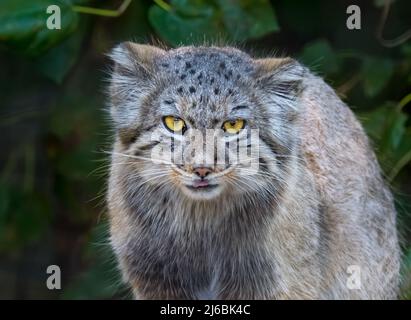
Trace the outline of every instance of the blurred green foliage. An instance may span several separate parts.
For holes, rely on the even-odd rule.
[[[410,231],[411,155],[411,44],[408,39],[388,49],[375,36],[385,1],[360,1],[362,16],[362,30],[349,31],[345,24],[348,1],[330,1],[208,0],[134,0],[130,1],[114,0],[101,1],[83,0],[0,0],[0,125],[0,255],[0,298],[128,298],[128,291],[122,285],[113,255],[108,244],[106,218],[104,212],[104,193],[108,162],[104,150],[109,149],[111,131],[104,110],[104,90],[109,62],[104,56],[115,43],[129,39],[142,42],[157,39],[171,47],[184,44],[225,43],[236,45],[257,55],[271,54],[292,55],[326,79],[355,111],[372,139],[387,180],[394,190],[399,216],[398,222],[404,253],[404,298],[411,298],[411,235]],[[410,28],[411,2],[398,0],[392,3],[384,29],[384,37],[393,38]],[[63,269],[63,292],[50,292],[45,288],[46,266],[57,263]],[[48,5],[59,5],[62,15],[61,30],[46,29]]]

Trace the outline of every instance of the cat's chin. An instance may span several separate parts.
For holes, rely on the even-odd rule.
[[[191,185],[183,185],[182,188],[183,193],[188,197],[194,200],[211,200],[217,198],[222,192],[223,187],[222,186],[217,184],[212,184],[214,185],[209,185],[205,187],[195,187]]]

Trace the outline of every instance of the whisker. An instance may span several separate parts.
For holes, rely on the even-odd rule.
[[[126,157],[135,159],[147,161],[151,162],[155,162],[155,161],[166,164],[173,165],[173,163],[162,159],[150,158],[138,156],[125,154],[123,153],[115,152],[105,151],[103,152],[112,155],[117,155]]]

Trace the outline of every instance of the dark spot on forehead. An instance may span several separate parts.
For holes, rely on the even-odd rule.
[[[195,121],[191,116],[187,116],[187,118],[186,118],[191,124],[195,123]]]
[[[196,71],[193,69],[192,68],[189,72],[191,73],[189,74],[195,74]]]
[[[186,62],[185,64],[185,68],[187,69],[191,68],[191,63],[190,62]]]
[[[189,87],[189,92],[192,93],[196,92],[196,89],[192,86]]]
[[[166,67],[166,68],[170,66],[169,65],[168,63],[162,63],[161,66]]]
[[[214,94],[218,95],[220,91],[218,88],[215,88],[214,90]]]
[[[177,89],[178,93],[183,93],[183,87],[180,87]]]
[[[226,66],[224,62],[221,62],[219,66],[220,66],[221,69],[225,69]]]
[[[182,74],[180,77],[181,81],[182,80],[186,78],[186,74]]]
[[[201,71],[200,73],[197,77],[198,80],[201,80],[203,76],[203,74]]]

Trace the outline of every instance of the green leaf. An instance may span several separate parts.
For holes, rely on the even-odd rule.
[[[167,10],[156,5],[152,6],[149,11],[149,18],[150,22],[158,34],[166,41],[175,46],[182,44],[202,43],[205,41],[212,41],[218,39],[225,39],[233,41],[242,41],[263,36],[271,32],[278,31],[279,28],[275,14],[268,0],[250,1],[252,0],[228,1],[216,0],[212,1],[198,0],[193,1],[183,0],[175,0],[171,2],[171,9]]]
[[[321,39],[314,42],[308,43],[304,48],[300,57],[301,61],[308,66],[316,71],[327,74],[333,74],[337,73],[340,69],[340,60],[332,48],[327,40]]]
[[[408,116],[402,112],[400,112],[391,104],[384,106],[376,109],[365,115],[366,121],[365,119],[364,125],[367,131],[373,138],[379,142],[379,146],[380,152],[386,153],[393,152],[397,149],[406,130],[405,126]]]
[[[388,139],[390,147],[394,150],[397,150],[403,137],[406,130],[406,129],[405,125],[408,118],[408,116],[400,111],[392,120],[391,127],[390,126],[389,132]]]
[[[233,39],[241,41],[260,37],[272,32],[279,31],[279,26],[273,9],[268,0],[262,0],[252,1],[248,0],[234,1],[218,0],[218,3],[222,11],[224,24],[228,32]]]
[[[377,148],[377,153],[386,172],[390,172],[393,168],[404,156],[411,148],[411,130],[405,126],[409,116],[390,103],[384,106],[378,108],[370,112],[361,115],[365,129],[372,139],[376,142]]]
[[[13,50],[28,56],[38,56],[56,45],[62,41],[76,29],[78,21],[78,15],[71,10],[71,3],[67,0],[35,0],[31,1],[23,0],[1,0],[0,5],[0,42]],[[46,25],[49,15],[46,10],[49,5],[56,5],[60,7],[61,11],[61,29],[57,30],[49,30]]]
[[[208,16],[214,13],[217,8],[215,2],[216,1],[194,0],[171,0],[172,10],[175,10],[177,14],[181,15],[183,17],[195,17]]]
[[[205,41],[209,41],[224,33],[222,24],[216,13],[215,8],[200,1],[188,2],[184,0],[172,2],[173,7],[172,11],[167,11],[155,5],[149,9],[149,19],[154,28],[162,38],[173,46],[177,46],[183,44],[201,43]],[[184,6],[185,2],[188,5]]]
[[[363,82],[365,94],[370,97],[376,96],[385,86],[388,82],[393,74],[394,68],[392,61],[385,58],[379,58],[369,57],[364,60],[362,68]]]
[[[77,61],[85,34],[87,28],[85,26],[70,36],[57,46],[49,50],[44,54],[34,60],[35,67],[44,75],[55,82],[61,84],[67,74]]]

